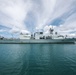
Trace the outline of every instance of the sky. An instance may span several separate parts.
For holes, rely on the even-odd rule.
[[[45,34],[46,33],[47,34],[50,27],[53,27],[55,31],[57,31],[59,34],[68,35],[76,36],[76,0],[0,0],[0,36],[8,37],[12,37],[13,34],[15,37],[19,37],[17,36],[21,33],[32,33],[36,31],[43,30]]]

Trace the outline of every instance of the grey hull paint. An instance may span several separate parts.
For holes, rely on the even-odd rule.
[[[73,39],[28,39],[30,40],[23,39],[25,40],[21,39],[17,39],[13,40],[0,40],[0,44],[74,44],[75,42],[75,40]]]

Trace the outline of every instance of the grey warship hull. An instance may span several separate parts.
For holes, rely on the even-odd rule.
[[[75,42],[75,40],[73,39],[2,39],[4,40],[0,40],[0,44],[74,44]]]

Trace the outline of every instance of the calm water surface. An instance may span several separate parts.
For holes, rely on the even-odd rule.
[[[0,75],[76,75],[76,44],[0,44]]]

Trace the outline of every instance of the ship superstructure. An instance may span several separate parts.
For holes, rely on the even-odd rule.
[[[6,43],[9,44],[28,44],[26,43],[31,44],[36,44],[34,43],[39,44],[37,43],[41,44],[45,44],[43,43],[48,44],[65,44],[63,43],[67,44],[66,43],[70,44],[71,43],[75,43],[75,39],[73,38],[66,38],[66,36],[60,35],[56,32],[55,33],[53,28],[50,28],[49,31],[49,35],[45,35],[44,32],[40,31],[41,32],[36,32],[32,34],[28,33],[22,34],[24,33],[20,33],[20,38],[18,39],[1,39],[0,42],[2,44]]]
[[[43,31],[42,33],[42,31],[36,32],[33,34],[28,33],[24,34],[20,33],[20,39],[64,39],[65,37],[66,36],[60,35],[56,32],[54,32],[54,29],[50,28],[49,31],[49,35],[45,35]]]

